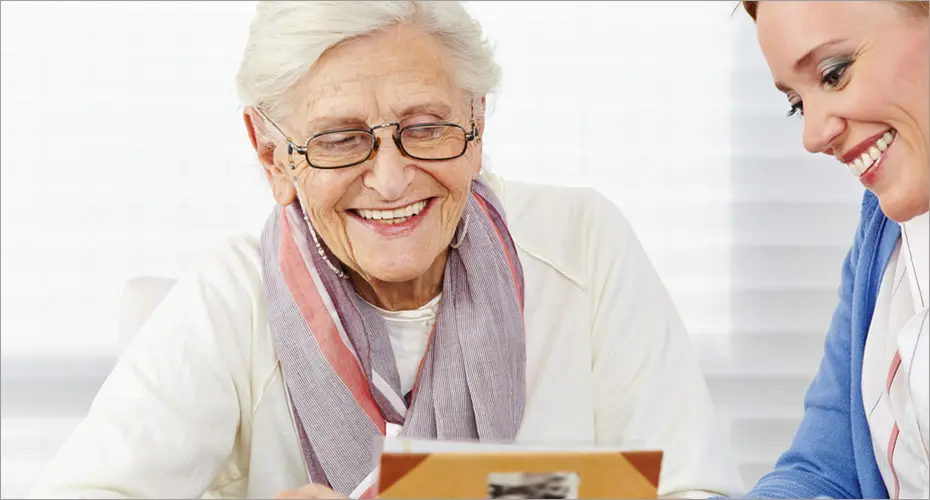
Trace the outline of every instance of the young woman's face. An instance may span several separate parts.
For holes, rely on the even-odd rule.
[[[930,24],[927,17],[915,9],[892,2],[846,2],[768,1],[758,3],[757,18],[758,39],[777,87],[785,93],[792,112],[803,116],[805,123],[803,141],[807,151],[832,155],[879,198],[882,209],[889,218],[902,222],[926,212],[930,203],[930,176],[928,163],[930,106]]]

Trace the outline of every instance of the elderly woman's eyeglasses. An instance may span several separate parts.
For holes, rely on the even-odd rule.
[[[311,167],[321,169],[335,169],[351,167],[362,163],[373,157],[380,147],[381,141],[374,133],[378,128],[396,128],[393,140],[398,149],[406,156],[414,159],[430,161],[451,160],[462,156],[466,151],[468,143],[472,141],[481,142],[475,119],[470,120],[470,132],[458,124],[443,122],[415,124],[402,127],[397,122],[375,125],[368,129],[350,128],[321,132],[310,137],[303,146],[296,144],[262,112],[266,120],[286,137],[289,156],[295,153],[303,155]],[[292,161],[291,167],[296,168]]]

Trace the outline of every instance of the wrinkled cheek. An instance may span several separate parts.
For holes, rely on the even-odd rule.
[[[459,222],[463,215],[464,207],[467,200],[467,193],[462,193],[450,199],[446,202],[443,213],[443,232],[454,232]]]
[[[329,193],[338,192],[339,186],[329,186],[310,176],[306,172],[301,175],[299,173],[297,183],[299,187],[301,203],[315,226],[322,230],[319,226],[331,226],[338,222],[341,215],[334,208],[338,201],[338,197],[333,197]]]
[[[347,240],[346,225],[342,215],[330,206],[323,205],[315,203],[315,200],[304,194],[303,199],[306,203],[304,210],[309,218],[316,232],[329,248],[338,254],[340,247],[344,246]]]
[[[355,262],[357,257],[353,250],[353,244],[351,232],[347,226],[346,222],[340,215],[338,219],[331,219],[326,222],[326,234],[324,240],[329,248],[338,259],[353,269],[357,268]]]

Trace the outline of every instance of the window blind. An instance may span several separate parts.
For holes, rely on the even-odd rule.
[[[754,25],[741,9],[732,24],[731,185],[733,200],[730,206],[732,244],[730,262],[731,329],[723,336],[696,339],[707,372],[708,382],[719,406],[729,414],[734,446],[741,462],[743,477],[750,485],[773,467],[774,461],[790,444],[803,413],[803,397],[820,364],[826,331],[837,303],[842,262],[853,240],[863,188],[839,161],[822,155],[810,155],[802,146],[803,121],[785,117],[788,100],[775,90],[763,56],[756,41]]]

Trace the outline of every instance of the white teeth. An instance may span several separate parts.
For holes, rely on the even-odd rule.
[[[356,209],[357,214],[366,220],[379,220],[389,224],[394,224],[401,223],[413,216],[416,215],[426,207],[427,201],[423,200],[400,208],[388,210]]]
[[[883,135],[876,143],[865,152],[853,161],[846,165],[854,176],[859,177],[875,163],[881,158],[883,153],[889,148],[896,136],[895,132],[890,130]]]
[[[390,224],[390,225],[402,223],[409,219],[409,217],[403,217],[401,218],[386,219],[381,222],[383,223]]]
[[[868,152],[864,152],[860,157],[861,160],[866,169],[871,166],[874,160],[871,157]]]
[[[360,209],[356,211],[358,212],[360,216],[366,219],[379,220],[382,218],[383,212],[381,211]]]

